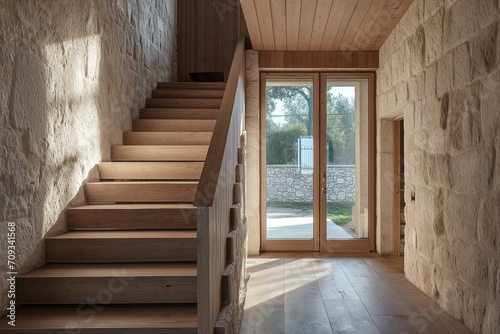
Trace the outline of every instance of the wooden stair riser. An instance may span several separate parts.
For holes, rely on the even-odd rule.
[[[216,89],[205,89],[201,90],[191,89],[181,89],[172,88],[168,89],[162,89],[152,90],[152,98],[197,98],[210,99],[208,98],[223,99],[224,90]]]
[[[111,151],[111,159],[114,161],[204,161],[206,157],[208,149],[208,145],[198,146],[123,146],[112,146]]]
[[[87,201],[91,203],[104,202],[144,203],[151,202],[165,203],[172,202],[181,202],[188,203],[193,201],[198,186],[198,182],[100,182],[98,183],[88,183],[85,187]]]
[[[194,89],[198,90],[207,89],[211,90],[215,89],[224,90],[226,85],[225,83],[205,82],[161,82],[157,84],[157,89],[167,89],[171,88],[176,89]]]
[[[48,238],[45,243],[46,262],[53,262],[75,263],[90,262],[103,263],[118,262],[139,262],[182,261],[196,261],[196,239],[125,239],[52,239]]]
[[[221,104],[221,99],[208,99],[176,98],[152,98],[146,100],[146,108],[182,108],[205,109],[219,109]]]
[[[125,303],[196,303],[196,277],[114,277],[109,277],[72,277],[28,278],[18,277],[16,282],[17,294],[16,301],[20,304],[94,304],[101,305]]]
[[[203,162],[167,162],[163,163],[157,162],[105,162],[98,165],[99,175],[101,180],[199,180],[203,166]]]
[[[216,120],[192,120],[188,119],[178,120],[154,119],[136,119],[132,121],[132,130],[135,132],[213,132],[215,125]]]
[[[76,208],[67,210],[66,218],[69,229],[112,229],[129,230],[152,229],[196,229],[197,212],[196,208],[186,209],[188,208],[174,209],[124,209],[117,208],[109,209],[83,209]]]
[[[212,132],[123,132],[123,144],[126,145],[209,145],[212,137]]]
[[[219,109],[186,109],[164,108],[145,108],[140,110],[140,119],[179,119],[184,120],[189,119],[208,120],[212,119],[213,120],[217,119],[219,113]]]

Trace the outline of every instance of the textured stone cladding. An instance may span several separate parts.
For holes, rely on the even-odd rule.
[[[380,50],[380,67],[378,71],[377,94],[378,121],[404,113],[405,141],[406,227],[405,272],[408,279],[438,302],[448,313],[461,320],[476,333],[498,333],[500,328],[500,81],[499,0],[416,0]],[[381,138],[378,145],[385,145]],[[379,146],[379,152],[385,150]]]
[[[258,255],[260,251],[260,181],[260,144],[259,140],[260,136],[259,97],[259,78],[258,51],[246,50],[246,87],[245,124],[247,137],[246,150],[247,157],[246,161],[248,181],[245,186],[246,196],[245,200],[246,210],[246,216],[248,220],[248,255]]]
[[[0,0],[0,269],[0,314],[6,309],[6,228],[9,221],[17,222],[16,261],[19,275],[43,263],[43,237],[65,231],[64,212],[65,206],[81,204],[84,200],[81,186],[88,176],[95,178],[96,174],[91,172],[99,161],[109,160],[110,145],[122,143],[122,131],[131,128],[131,118],[135,117],[157,81],[171,81],[176,70],[176,1],[78,0]]]
[[[266,193],[267,201],[278,202],[309,202],[313,201],[313,174],[302,170],[295,166],[267,166],[266,173],[266,184],[267,182]],[[328,194],[327,198],[328,202],[345,203],[355,203],[355,166],[328,166],[327,171],[327,184]]]

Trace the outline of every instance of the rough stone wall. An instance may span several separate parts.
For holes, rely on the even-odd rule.
[[[259,104],[260,98],[259,89],[259,76],[258,55],[258,51],[246,50],[246,119],[245,119],[247,138],[247,158],[246,162],[247,166],[246,205],[246,214],[248,221],[248,255],[258,255],[260,251],[260,137],[260,109]]]
[[[6,252],[7,222],[12,221],[17,224],[17,264],[19,275],[43,263],[43,237],[65,231],[64,210],[67,205],[78,205],[84,201],[81,186],[89,175],[97,177],[94,166],[100,161],[109,160],[110,145],[122,143],[122,130],[131,128],[131,117],[137,117],[139,109],[157,81],[171,81],[176,70],[176,2],[172,0],[85,0],[0,0],[0,143],[0,269],[2,273],[0,281],[0,314],[6,309]]]
[[[248,230],[246,212],[246,193],[245,188],[247,183],[246,170],[247,155],[246,150],[246,131],[241,136],[241,146],[238,152],[238,159],[240,172],[237,179],[234,197],[235,197],[235,204],[232,209],[231,218],[232,222],[232,226],[229,238],[231,245],[230,250],[228,251],[231,263],[226,267],[225,274],[223,278],[223,287],[227,282],[228,288],[228,295],[227,305],[222,309],[217,322],[215,333],[235,334],[239,333],[244,307],[248,277],[246,270],[248,235]]]
[[[377,99],[379,129],[388,128],[387,121],[382,120],[404,113],[405,127],[405,173],[406,229],[405,270],[407,278],[433,298],[449,313],[461,320],[476,333],[497,333],[500,326],[500,72],[500,45],[499,20],[500,2],[496,0],[416,0],[380,51],[380,68],[378,72]],[[384,169],[388,174],[390,169],[383,167],[392,161],[386,154],[390,141],[379,135],[379,183],[385,180]],[[393,224],[390,220],[381,223]]]
[[[296,166],[266,166],[266,195],[267,201],[286,202],[313,202],[313,173],[302,173],[300,169]],[[327,198],[327,202],[342,203],[355,203],[355,166],[328,166],[327,175],[327,187],[328,191]]]

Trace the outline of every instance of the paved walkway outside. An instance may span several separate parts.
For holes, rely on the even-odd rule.
[[[313,217],[312,212],[306,212],[294,209],[272,207],[267,209],[267,239],[313,239]],[[351,239],[356,237],[347,232],[345,229],[337,225],[331,220],[327,218],[327,237],[330,239]]]

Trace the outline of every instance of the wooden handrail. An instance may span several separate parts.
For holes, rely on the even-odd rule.
[[[244,71],[245,47],[244,38],[238,42],[221,104],[220,111],[209,147],[203,170],[202,171],[199,183],[193,204],[197,207],[211,207],[213,203],[225,150],[230,124],[241,72]]]

